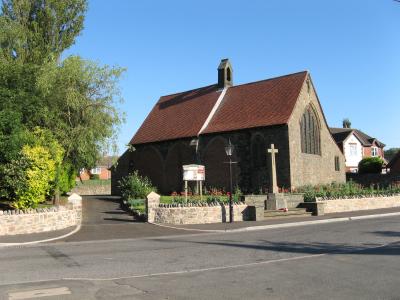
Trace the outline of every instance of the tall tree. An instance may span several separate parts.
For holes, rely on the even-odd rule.
[[[118,109],[118,102],[122,101],[117,84],[118,80],[124,69],[115,67],[100,66],[93,62],[86,61],[76,56],[72,56],[64,60],[61,64],[51,63],[44,65],[38,78],[37,84],[49,112],[52,116],[47,124],[64,147],[66,159],[78,168],[89,168],[93,167],[102,151],[115,135],[117,127],[123,120],[123,115]]]
[[[2,11],[0,19],[0,25],[2,29],[0,36],[0,40],[3,58],[10,60],[11,59],[23,62],[42,63],[54,59],[58,59],[63,51],[73,45],[76,38],[83,29],[84,17],[87,7],[87,0],[2,0]]]

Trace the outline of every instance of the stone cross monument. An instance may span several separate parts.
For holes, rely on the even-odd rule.
[[[267,150],[269,151],[267,152],[271,154],[270,174],[270,180],[269,193],[273,193],[274,194],[279,192],[277,184],[276,171],[276,161],[275,156],[278,152],[278,149],[275,148],[274,144],[271,144],[271,148]]]

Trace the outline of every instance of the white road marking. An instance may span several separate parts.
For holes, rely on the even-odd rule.
[[[77,232],[81,229],[81,225],[78,225],[74,230],[64,235],[53,238],[35,241],[30,242],[18,243],[0,243],[0,248],[10,247],[17,246],[32,245],[40,243],[55,241],[61,239],[65,238],[74,234]]]
[[[111,281],[125,279],[144,278],[160,276],[175,275],[202,272],[219,270],[234,269],[261,265],[265,265],[275,263],[291,261],[313,258],[331,255],[331,254],[335,255],[349,253],[355,253],[375,249],[382,248],[394,243],[397,243],[398,241],[380,245],[375,247],[371,247],[362,249],[342,251],[343,252],[329,253],[331,252],[317,254],[298,256],[294,257],[271,260],[262,261],[250,263],[233,265],[213,267],[208,268],[194,269],[175,271],[170,272],[154,273],[138,275],[126,276],[122,277],[106,278],[63,278],[63,280],[78,281]]]
[[[46,297],[63,295],[67,295],[71,294],[71,291],[66,287],[60,287],[58,288],[42,289],[38,289],[29,291],[17,292],[9,293],[9,300],[17,300],[28,299]]]
[[[283,262],[304,259],[318,257],[327,255],[329,253],[323,253],[321,254],[317,254],[301,256],[280,259],[263,261],[250,263],[234,265],[222,266],[206,268],[184,270],[169,272],[156,273],[137,275],[127,276],[123,277],[105,278],[63,278],[63,280],[78,281],[86,280],[87,281],[109,281],[125,279],[143,278],[150,277],[172,275],[186,274],[191,273],[202,272],[218,270],[233,269],[252,266],[263,265],[280,262]]]

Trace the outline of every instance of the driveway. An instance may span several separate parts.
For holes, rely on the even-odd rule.
[[[73,235],[59,241],[60,242],[68,242],[87,241],[100,240],[127,239],[149,237],[154,237],[170,235],[179,235],[191,233],[190,231],[185,231],[161,227],[147,223],[134,220],[133,216],[121,209],[119,202],[119,197],[109,196],[83,196],[83,215],[82,226],[79,232]]]

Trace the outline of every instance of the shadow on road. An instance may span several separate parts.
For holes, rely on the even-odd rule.
[[[192,243],[204,245],[214,245],[226,247],[230,247],[266,251],[280,252],[304,254],[352,254],[375,255],[400,255],[400,242],[396,242],[385,245],[369,243],[358,246],[354,245],[331,243],[305,243],[283,242],[262,241],[255,244],[245,244],[247,243],[220,241],[222,242],[211,242],[189,241]]]

